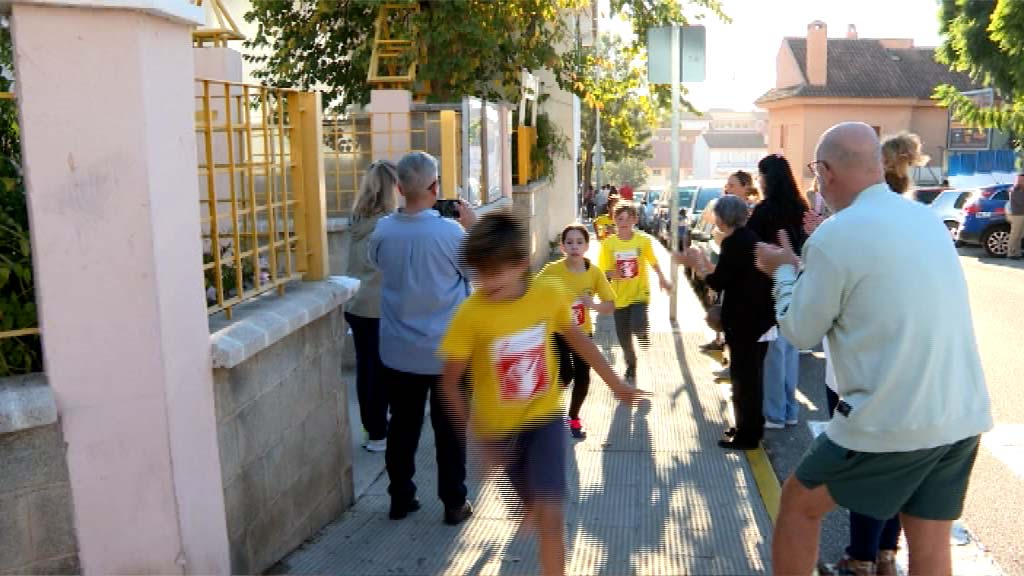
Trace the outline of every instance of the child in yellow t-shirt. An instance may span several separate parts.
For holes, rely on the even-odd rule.
[[[599,215],[593,222],[595,234],[598,240],[601,241],[615,233],[616,226],[614,216],[616,207],[620,198],[616,196],[609,196],[607,203],[607,213]]]
[[[470,230],[463,244],[464,261],[476,274],[476,291],[460,305],[438,350],[445,360],[441,384],[442,398],[457,431],[466,427],[467,415],[459,385],[468,368],[470,372],[472,431],[484,450],[485,460],[492,465],[500,463],[527,510],[524,518],[539,530],[539,556],[543,574],[563,574],[565,561],[564,526],[562,503],[565,493],[565,460],[564,437],[552,333],[560,333],[575,352],[590,362],[620,400],[633,403],[645,394],[619,380],[591,340],[574,323],[570,315],[571,295],[556,281],[549,278],[528,279],[529,245],[527,225],[511,213],[500,211],[484,215]]]
[[[583,225],[574,224],[566,227],[561,233],[561,248],[566,258],[547,264],[537,276],[557,279],[573,295],[572,312],[573,323],[589,336],[594,335],[590,310],[609,315],[614,312],[614,293],[603,272],[584,257],[589,245],[589,233]],[[582,440],[586,437],[579,415],[580,409],[588,394],[590,379],[590,366],[584,358],[570,349],[564,338],[556,333],[555,342],[559,365],[559,375],[564,387],[573,384],[568,413],[570,432],[573,438]],[[602,301],[598,304],[594,300],[595,294]]]
[[[648,265],[657,273],[661,288],[667,291],[672,287],[661,271],[653,251],[653,245],[650,235],[633,229],[639,220],[635,206],[625,204],[616,208],[615,217],[617,234],[609,237],[601,243],[599,265],[606,273],[616,294],[614,318],[617,336],[627,364],[626,379],[635,381],[637,360],[633,342],[634,334],[645,348],[649,343],[648,303],[650,298],[647,269]]]

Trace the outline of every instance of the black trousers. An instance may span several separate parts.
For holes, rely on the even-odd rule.
[[[730,369],[734,418],[737,432],[735,436],[736,441],[746,443],[756,443],[762,439],[764,428],[763,405],[763,388],[764,360],[768,346],[767,342],[748,341],[741,339],[730,339],[727,333],[727,343],[731,354]]]
[[[388,443],[385,458],[390,481],[389,492],[393,501],[409,501],[416,496],[416,486],[413,480],[415,473],[415,459],[423,423],[425,406],[429,395],[431,421],[435,436],[436,456],[438,480],[438,496],[446,508],[459,508],[466,500],[466,461],[465,436],[456,433],[443,405],[439,390],[441,376],[406,373],[383,366],[389,392],[392,415],[388,433]]]
[[[583,358],[573,351],[564,338],[558,334],[555,334],[555,345],[559,363],[559,378],[563,386],[572,385],[571,396],[568,415],[570,419],[579,419],[579,411],[587,396],[590,385],[590,375],[591,367]]]
[[[614,312],[614,318],[616,333],[628,368],[635,369],[637,362],[633,341],[634,334],[645,349],[649,346],[649,334],[648,303],[634,303],[622,308],[616,308]]]
[[[379,318],[372,318],[355,315],[346,312],[345,317],[352,331],[356,357],[356,370],[357,392],[361,420],[370,440],[382,440],[387,438],[388,422],[388,395],[383,378],[379,349]]]

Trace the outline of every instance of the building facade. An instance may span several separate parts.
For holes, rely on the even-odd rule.
[[[708,132],[698,138],[693,150],[693,177],[701,179],[722,179],[739,170],[756,173],[758,161],[767,154],[765,136],[759,132]]]
[[[934,87],[949,83],[962,91],[974,88],[966,75],[952,72],[934,60],[934,48],[914,47],[912,39],[860,39],[851,24],[845,38],[828,38],[826,24],[817,20],[808,26],[807,36],[803,38],[785,38],[778,52],[776,85],[755,102],[769,112],[768,152],[783,154],[789,159],[799,182],[809,187],[812,177],[805,165],[813,159],[814,149],[822,133],[834,124],[845,121],[859,121],[872,125],[881,136],[906,131],[916,133],[922,140],[924,153],[931,157],[929,166],[922,170],[922,177],[933,173],[940,180],[947,143],[948,111],[931,98]]]

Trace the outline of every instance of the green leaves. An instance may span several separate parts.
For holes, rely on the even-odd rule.
[[[599,87],[586,83],[596,64],[589,55],[573,46],[575,20],[569,11],[589,6],[590,0],[434,0],[430,1],[388,0],[392,4],[419,4],[420,10],[405,21],[393,23],[392,34],[411,37],[421,48],[416,81],[430,83],[432,101],[456,101],[467,95],[496,100],[518,101],[520,90],[520,69],[551,69],[561,86],[583,97],[591,105],[603,106],[614,90],[620,96],[636,86]],[[269,84],[321,89],[327,92],[326,100],[338,107],[369,101],[367,78],[377,15],[385,0],[318,0],[314,2],[284,2],[280,0],[253,0],[244,20],[257,24],[257,32],[245,45],[252,53],[246,57],[259,66],[256,76]],[[612,11],[632,14],[634,27],[639,32],[653,25],[687,21],[678,0],[612,0]],[[719,0],[688,0],[688,3],[725,19]],[[643,50],[642,39],[621,48],[624,59],[639,58]],[[616,68],[614,62],[604,63],[610,73]]]
[[[976,83],[994,88],[999,101],[992,107],[977,107],[953,86],[945,85],[936,88],[933,98],[952,108],[957,119],[971,125],[996,128],[1017,133],[1024,133],[1024,3],[1014,0],[985,1],[943,0],[939,11],[940,29],[946,39],[936,52],[936,59],[954,70],[967,73]]]

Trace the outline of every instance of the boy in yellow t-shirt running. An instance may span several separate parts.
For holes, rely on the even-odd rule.
[[[661,288],[666,291],[672,288],[661,271],[653,251],[653,246],[650,235],[633,229],[639,220],[635,206],[627,204],[616,207],[615,216],[617,234],[609,237],[601,243],[599,265],[606,273],[616,294],[614,318],[617,336],[627,364],[626,379],[635,382],[637,360],[633,342],[634,334],[645,349],[649,343],[648,303],[650,299],[647,269],[648,265],[657,273]]]
[[[571,315],[575,325],[590,337],[594,336],[590,310],[609,315],[614,312],[614,293],[603,272],[583,256],[589,248],[589,233],[583,225],[573,224],[566,227],[561,233],[561,249],[565,255],[563,259],[547,264],[537,276],[558,279],[574,298]],[[556,333],[555,341],[559,364],[559,375],[564,387],[572,384],[571,398],[568,411],[570,432],[573,438],[580,440],[587,438],[578,414],[588,393],[590,381],[590,366],[584,358],[570,349],[567,342]],[[598,304],[594,300],[595,294],[602,301]]]
[[[614,216],[616,207],[620,198],[617,196],[609,196],[607,203],[607,213],[599,215],[593,222],[595,235],[600,242],[606,238],[614,234],[616,226]]]
[[[442,378],[442,397],[456,431],[465,429],[467,416],[459,385],[468,368],[471,375],[471,407],[473,436],[480,442],[488,465],[501,464],[525,508],[524,522],[538,529],[540,562],[543,574],[564,574],[565,554],[562,501],[565,494],[565,448],[557,365],[552,342],[554,333],[560,333],[575,352],[592,364],[619,400],[632,403],[645,394],[620,381],[591,340],[575,325],[570,316],[571,295],[555,280],[547,278],[528,279],[529,244],[527,228],[520,219],[507,212],[492,212],[482,217],[469,232],[463,246],[464,261],[476,274],[476,291],[460,305],[438,350],[445,360]]]

